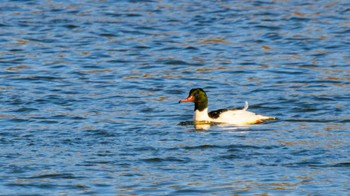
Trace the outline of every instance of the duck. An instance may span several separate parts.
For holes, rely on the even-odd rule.
[[[257,124],[262,123],[269,120],[275,120],[275,117],[266,116],[253,113],[254,112],[247,111],[249,106],[246,100],[245,105],[242,109],[221,109],[209,112],[208,111],[208,98],[206,92],[201,88],[194,88],[190,90],[188,97],[179,101],[179,103],[190,102],[194,102],[194,123],[221,123],[235,125],[242,125]]]

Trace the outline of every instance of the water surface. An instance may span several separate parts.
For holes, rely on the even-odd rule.
[[[259,194],[278,195],[347,195],[350,191],[350,148],[349,144],[350,106],[350,25],[350,4],[347,0],[306,2],[302,1],[152,1],[30,1],[4,0],[0,5],[0,164],[0,191],[2,195],[228,195],[236,194],[249,195]],[[230,107],[243,107],[245,100],[249,101],[251,112],[278,117],[277,121],[244,127],[212,125],[207,131],[197,130],[191,123],[180,124],[192,120],[193,105],[189,104],[177,104],[178,100],[187,97],[189,89],[203,87],[209,96],[209,110]]]

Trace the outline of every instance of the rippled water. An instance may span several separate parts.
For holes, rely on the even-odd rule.
[[[276,1],[175,1],[103,0],[99,1],[5,0],[0,3],[0,177],[0,189],[1,195],[178,195],[230,195],[234,194],[303,195],[347,195],[350,191],[350,147],[349,143],[350,109],[350,3],[346,0],[297,1],[292,0]],[[190,123],[180,123],[192,120],[193,105],[189,104],[176,104],[178,100],[186,97],[192,87],[201,87],[208,91],[210,110],[228,107],[241,107],[247,99],[253,112],[278,117],[277,121],[246,127],[212,125],[207,131],[198,130]]]

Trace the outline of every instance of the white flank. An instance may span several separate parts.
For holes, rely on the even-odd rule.
[[[254,124],[262,122],[264,120],[274,119],[275,118],[255,114],[255,113],[248,111],[247,110],[249,106],[247,101],[246,100],[244,108],[241,110],[231,110],[224,112],[220,114],[219,118],[215,119],[210,118],[208,115],[208,108],[207,108],[202,111],[195,110],[194,115],[194,121],[201,122],[208,122],[221,123],[237,125],[243,125]]]

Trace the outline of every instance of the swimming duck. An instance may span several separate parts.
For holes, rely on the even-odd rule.
[[[207,96],[205,92],[202,88],[195,88],[190,90],[189,95],[186,99],[180,100],[179,103],[188,102],[194,102],[195,105],[194,110],[194,122],[217,123],[221,123],[237,125],[244,125],[261,123],[267,120],[274,120],[275,118],[273,117],[258,115],[252,112],[247,111],[248,107],[248,102],[245,102],[245,105],[243,109],[222,109],[214,111],[208,113],[208,100]]]

